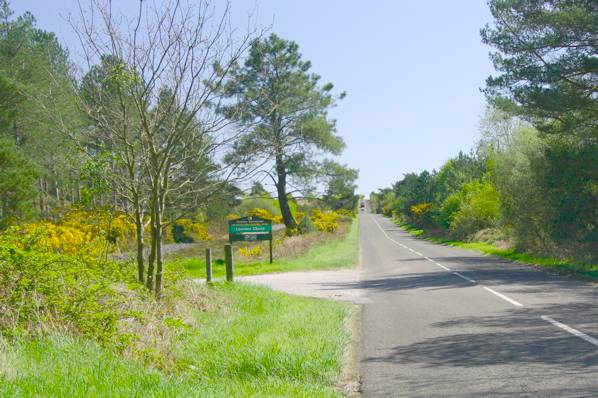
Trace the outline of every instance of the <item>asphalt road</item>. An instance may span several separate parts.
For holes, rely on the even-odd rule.
[[[362,280],[359,284],[367,298],[362,313],[361,358],[362,391],[364,397],[598,397],[598,286],[593,284],[465,250],[435,244],[414,238],[383,217],[361,213]],[[346,288],[356,288],[348,283]]]

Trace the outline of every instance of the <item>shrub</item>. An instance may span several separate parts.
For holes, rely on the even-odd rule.
[[[271,213],[267,210],[262,208],[254,208],[250,213],[251,216],[258,217],[268,220],[272,221],[272,223],[277,224],[283,223],[282,222],[282,216],[276,216]]]
[[[343,208],[336,210],[336,213],[346,218],[355,218],[356,214],[355,211]]]
[[[475,180],[464,185],[460,193],[461,199],[459,209],[455,214],[451,224],[451,231],[457,238],[462,239],[467,238],[476,232],[483,229],[494,227],[497,223],[500,217],[500,202],[499,195],[494,185],[488,181]]]
[[[410,206],[409,211],[410,209],[411,217],[416,225],[420,226],[432,225],[432,203],[421,203]]]
[[[17,228],[19,233],[31,236],[38,236],[36,243],[37,247],[46,250],[63,254],[75,255],[89,259],[96,258],[107,252],[113,251],[118,248],[128,248],[135,240],[135,227],[126,214],[119,212],[113,212],[101,209],[92,211],[83,210],[78,208],[71,208],[59,217],[59,221],[52,222],[48,220],[25,224]]]
[[[319,209],[315,209],[312,213],[312,220],[317,230],[321,231],[330,232],[334,232],[338,231],[339,225],[337,221],[340,217],[340,215],[333,211],[323,212]]]
[[[240,256],[245,257],[259,257],[262,253],[262,247],[263,246],[259,245],[258,246],[250,247],[239,247],[238,252]]]
[[[313,232],[317,230],[317,229],[314,223],[311,219],[310,217],[302,217],[298,225],[298,229],[301,234],[303,234]]]
[[[260,197],[256,198],[249,198],[243,199],[242,203],[235,209],[235,212],[244,216],[252,215],[250,214],[256,209],[263,209],[273,216],[279,216],[280,212],[277,199],[269,197]]]
[[[210,240],[211,238],[205,225],[194,221],[190,219],[183,218],[178,220],[173,223],[172,234],[173,232],[173,240],[178,243],[187,243],[197,241],[201,241]]]
[[[107,262],[98,262],[85,257],[55,253],[49,250],[46,243],[48,232],[44,233],[37,230],[32,234],[23,232],[13,228],[0,235],[0,323],[0,331],[6,335],[39,333],[58,325],[73,332],[102,341],[111,340],[117,331],[118,313],[116,307],[119,296],[111,287],[114,282],[122,278],[121,267],[117,263]]]
[[[459,192],[450,195],[444,200],[438,212],[436,213],[435,218],[440,225],[444,228],[449,230],[452,223],[456,213],[459,211],[461,203],[461,198]]]

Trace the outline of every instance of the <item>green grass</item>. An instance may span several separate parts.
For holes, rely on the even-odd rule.
[[[397,223],[400,227],[414,236],[419,237],[437,243],[470,250],[473,250],[519,262],[521,263],[541,266],[549,268],[559,272],[574,274],[589,278],[598,280],[598,264],[585,264],[553,258],[534,255],[529,253],[519,252],[513,249],[502,249],[486,242],[467,242],[445,239],[433,236],[427,235],[425,231],[404,223]]]
[[[232,284],[215,284],[205,289],[213,289],[223,304],[211,312],[197,312],[200,327],[184,331],[177,349],[172,353],[176,359],[176,371],[170,374],[161,373],[125,359],[90,342],[55,336],[34,340],[22,340],[13,344],[0,341],[0,397],[28,397],[41,396],[64,397],[214,397],[231,396],[235,397],[258,396],[328,397],[341,396],[335,386],[339,381],[344,349],[351,336],[346,326],[351,307],[336,302],[290,296],[261,287]]]
[[[323,269],[344,268],[356,266],[358,262],[359,250],[359,224],[357,218],[351,225],[343,239],[331,240],[311,248],[305,255],[293,258],[274,259],[274,263],[271,264],[267,261],[257,262],[235,263],[235,275],[249,275],[279,272]],[[167,262],[166,267],[187,270],[193,277],[200,278],[205,277],[205,260],[196,258],[185,258],[181,259],[175,259]],[[225,276],[225,269],[224,264],[213,263],[213,274],[216,278]]]

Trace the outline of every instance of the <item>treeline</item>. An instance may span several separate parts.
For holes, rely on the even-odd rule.
[[[533,253],[593,263],[598,259],[598,70],[597,54],[598,32],[598,3],[587,1],[532,1],[492,0],[488,3],[496,21],[482,30],[482,40],[496,49],[491,56],[499,75],[488,79],[486,90],[490,108],[480,123],[481,139],[469,155],[461,153],[448,161],[437,171],[407,174],[392,186],[371,194],[373,209],[439,235],[461,240],[485,240],[496,241]]]
[[[291,210],[295,198],[353,210],[356,206],[355,183],[357,171],[322,157],[340,154],[345,145],[327,111],[345,94],[333,94],[333,84],[320,82],[320,77],[311,71],[311,64],[301,58],[297,43],[254,30],[242,33],[229,23],[229,7],[219,8],[203,0],[194,5],[172,0],[153,7],[142,3],[138,15],[132,16],[134,23],[110,9],[109,2],[91,1],[92,13],[81,12],[82,19],[71,23],[81,42],[82,59],[73,59],[52,33],[39,29],[30,13],[14,17],[6,0],[0,2],[0,230],[36,219],[58,220],[74,206],[85,211],[97,209],[112,212],[115,220],[125,216],[134,227],[139,281],[160,295],[163,271],[162,246],[168,231],[181,219],[222,221],[245,194],[240,188],[250,181],[267,181],[273,186],[282,218],[290,233],[299,233],[297,217]]]

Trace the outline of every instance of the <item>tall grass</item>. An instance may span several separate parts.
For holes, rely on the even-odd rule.
[[[167,397],[278,396],[332,397],[341,395],[334,387],[338,383],[342,362],[343,350],[350,336],[344,324],[349,314],[349,307],[340,303],[290,296],[261,287],[232,284],[216,284],[212,287],[221,297],[224,304],[213,310],[195,314],[200,325],[185,332],[173,354],[176,359],[176,367],[169,373],[161,372],[124,359],[117,354],[86,341],[57,336],[30,340],[21,340],[10,344],[0,341],[0,397]]]

